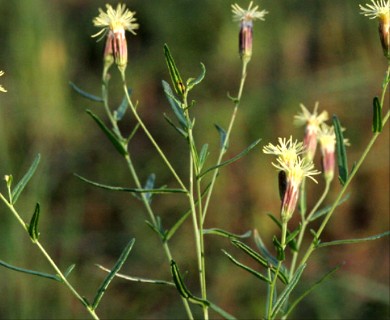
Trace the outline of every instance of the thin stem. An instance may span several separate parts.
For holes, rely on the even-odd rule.
[[[152,142],[163,159],[183,189],[186,190],[184,185],[167,159],[147,129],[136,111],[136,109],[131,100],[127,88],[124,73],[121,73],[124,86],[124,91],[130,107],[138,122],[144,130],[146,134]],[[108,95],[107,86],[108,84],[105,80],[105,76],[103,73],[103,79],[102,94],[104,102],[105,110],[115,132],[124,145],[126,143],[124,146],[127,150],[127,140],[123,136],[114,117],[113,117],[110,109],[108,105]],[[124,157],[130,173],[137,188],[142,189],[142,186],[139,178],[137,174],[129,153],[127,152]],[[157,225],[157,220],[152,208],[147,197],[144,193],[141,193],[141,199],[145,207],[152,224],[155,226]],[[173,260],[173,258],[168,243],[163,239],[161,239],[164,251],[169,263]],[[191,320],[195,319],[194,318],[188,302],[184,297],[180,296],[188,317]]]
[[[132,101],[128,92],[125,77],[123,73],[122,74],[123,86],[127,101],[134,116],[143,130],[146,135],[153,145],[168,168],[171,172],[181,187],[184,191],[188,192],[184,184],[167,158],[164,153],[161,149],[158,144],[153,137],[140,117]]]
[[[295,271],[295,267],[298,259],[299,251],[301,247],[304,235],[307,227],[310,222],[310,220],[314,213],[315,213],[326,197],[329,191],[330,187],[330,181],[326,181],[326,184],[323,192],[320,198],[307,217],[302,216],[302,224],[301,229],[298,236],[297,245],[297,251],[294,251],[293,254],[290,270],[289,277],[291,279]]]
[[[35,240],[36,241],[32,241],[38,248],[49,263],[55,271],[57,276],[60,277],[61,281],[65,284],[74,296],[79,300],[81,304],[85,306],[86,310],[89,312],[93,319],[100,319],[95,312],[85,299],[83,299],[80,295],[69,282],[58,267],[39,241]],[[19,214],[16,210],[14,206],[0,193],[0,198],[6,205],[10,210],[21,225],[28,234],[28,229],[26,223],[22,219]]]
[[[237,98],[236,96],[234,108],[226,134],[226,136],[220,151],[219,156],[217,160],[217,165],[221,164],[224,155],[228,146],[230,136],[236,117],[239,105],[241,100],[242,94],[244,87],[247,74],[247,69],[248,61],[243,61],[241,78]],[[219,169],[215,169],[213,174],[209,189],[207,194],[203,212],[202,223],[205,219],[213,190],[219,171]]]

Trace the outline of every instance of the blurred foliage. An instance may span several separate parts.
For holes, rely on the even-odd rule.
[[[20,200],[19,208],[28,221],[37,200],[41,203],[41,241],[63,269],[76,262],[71,280],[83,295],[91,297],[105,275],[93,265],[97,263],[111,267],[130,237],[138,240],[122,272],[136,276],[169,280],[169,268],[158,239],[145,223],[145,209],[132,196],[92,188],[73,176],[74,172],[103,183],[130,186],[129,176],[123,163],[109,143],[84,111],[87,107],[102,115],[99,105],[84,100],[68,87],[69,80],[97,96],[100,91],[102,41],[98,43],[89,36],[96,32],[91,22],[105,2],[88,0],[0,0],[0,68],[7,73],[1,80],[8,93],[0,96],[0,176],[11,173],[19,179],[39,151],[43,159],[36,175]],[[249,67],[247,84],[231,142],[230,155],[236,154],[260,136],[264,143],[273,142],[280,136],[303,137],[302,128],[294,128],[291,122],[301,102],[311,109],[318,100],[320,109],[339,116],[352,146],[348,149],[350,162],[357,159],[369,138],[371,130],[371,104],[373,96],[379,94],[386,64],[378,38],[376,23],[358,14],[358,1],[319,0],[315,1],[278,1],[264,0],[257,3],[270,12],[265,22],[256,23],[254,31],[254,54]],[[128,34],[129,52],[128,77],[134,99],[140,101],[140,112],[150,129],[181,174],[186,174],[187,158],[184,144],[163,118],[163,112],[170,112],[161,87],[161,79],[170,79],[163,58],[163,44],[168,43],[184,78],[199,75],[201,61],[207,68],[206,80],[194,92],[197,136],[200,143],[208,142],[215,159],[219,142],[214,123],[226,126],[233,106],[226,96],[227,91],[233,94],[238,86],[240,67],[237,44],[238,26],[232,22],[229,1],[158,0],[150,1],[133,0],[125,2],[136,14],[141,27],[136,37]],[[339,262],[346,263],[335,277],[302,304],[294,317],[304,319],[389,318],[389,247],[388,238],[366,244],[327,248],[314,253],[301,290]],[[276,173],[258,147],[245,158],[222,170],[206,225],[240,233],[256,227],[269,245],[276,228],[265,213],[279,211]],[[350,189],[351,199],[338,209],[323,237],[327,240],[365,236],[389,230],[389,126],[387,126]],[[55,283],[2,269],[0,318],[85,318],[86,314],[65,288]],[[233,249],[226,240],[210,236],[206,244],[210,299],[241,318],[258,317],[264,300],[265,287],[260,282],[257,288],[251,276],[240,271],[223,256],[221,248]],[[175,291],[169,288],[149,286],[115,279],[102,302],[98,314],[105,318],[175,318],[184,316],[184,311]],[[0,258],[17,266],[46,271],[51,271],[3,205],[1,206]],[[130,146],[142,178],[155,171],[158,184],[176,184],[147,140],[140,131]],[[191,225],[186,223],[172,241],[173,253],[183,270],[189,270],[186,280],[193,291],[197,291],[194,248]],[[157,196],[153,201],[167,227],[187,208],[182,196]],[[117,74],[113,72],[111,96],[120,103],[122,96]],[[310,185],[309,203],[313,203],[324,185]],[[335,180],[329,202],[341,188]],[[134,120],[128,115],[122,126],[130,128]],[[248,1],[238,1],[244,8]]]

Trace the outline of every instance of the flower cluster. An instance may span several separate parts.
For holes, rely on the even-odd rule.
[[[242,60],[248,63],[251,58],[252,54],[253,30],[253,21],[257,19],[265,21],[264,16],[268,13],[266,10],[258,11],[258,5],[252,8],[253,2],[251,1],[247,10],[243,9],[236,4],[232,5],[233,21],[240,21],[239,46],[239,52]]]
[[[302,157],[305,148],[302,142],[294,141],[290,135],[289,139],[278,138],[279,145],[274,145],[270,143],[262,149],[265,154],[272,154],[277,156],[276,163],[271,163],[283,174],[279,175],[279,184],[282,201],[281,216],[284,221],[287,221],[291,218],[296,207],[299,195],[299,188],[304,178],[309,178],[316,182],[317,182],[313,176],[321,173],[315,169],[312,160]]]
[[[102,27],[102,29],[91,37],[96,37],[100,35],[103,37],[107,35],[106,43],[104,53],[105,69],[107,70],[115,60],[115,62],[122,73],[123,73],[127,65],[127,44],[125,34],[125,29],[136,35],[135,30],[139,28],[139,24],[135,23],[136,19],[134,16],[135,12],[130,11],[123,4],[118,4],[115,11],[108,3],[106,6],[107,12],[105,12],[101,9],[99,9],[100,15],[92,20],[95,27]]]

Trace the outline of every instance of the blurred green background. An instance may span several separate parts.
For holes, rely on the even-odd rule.
[[[105,274],[95,267],[95,263],[111,267],[130,238],[136,238],[136,244],[121,272],[131,275],[159,279],[170,279],[169,267],[157,237],[145,223],[145,209],[134,197],[93,188],[77,179],[73,172],[103,183],[124,186],[133,186],[125,164],[84,110],[88,107],[103,117],[101,106],[80,97],[68,87],[69,80],[95,95],[100,95],[101,58],[103,43],[89,37],[97,31],[91,22],[106,2],[87,0],[0,0],[0,69],[6,72],[0,82],[9,92],[0,96],[0,176],[12,173],[18,180],[39,152],[43,159],[37,173],[16,206],[28,221],[38,200],[42,206],[41,241],[63,270],[73,263],[77,265],[70,279],[80,293],[91,300]],[[285,136],[303,137],[303,128],[294,128],[292,120],[302,102],[311,110],[318,100],[320,109],[339,116],[351,143],[348,152],[350,164],[357,160],[371,135],[371,105],[373,96],[379,95],[386,66],[377,34],[377,23],[360,15],[358,5],[362,1],[308,0],[273,1],[265,0],[255,2],[270,12],[265,21],[255,23],[253,56],[228,156],[234,156],[260,136],[263,145]],[[162,92],[161,79],[169,80],[161,46],[168,43],[184,78],[196,76],[200,73],[199,61],[207,67],[206,78],[190,97],[198,102],[194,110],[199,145],[208,142],[211,148],[210,165],[216,156],[219,142],[214,123],[226,127],[233,108],[226,92],[237,93],[241,66],[237,50],[238,25],[232,21],[230,1],[134,0],[125,2],[136,14],[140,27],[137,37],[128,34],[129,56],[128,81],[133,90],[133,98],[140,102],[140,113],[159,143],[182,175],[186,176],[187,160],[185,144],[164,120],[163,112],[171,112]],[[389,245],[388,238],[358,245],[324,248],[314,253],[298,291],[302,291],[335,265],[344,262],[340,271],[301,304],[293,318],[299,319],[389,319]],[[259,147],[246,157],[221,171],[205,227],[218,227],[237,233],[256,228],[270,248],[272,236],[279,231],[267,216],[267,212],[278,213],[279,205],[276,172]],[[336,211],[323,237],[327,240],[369,236],[389,230],[389,128],[388,124],[350,188],[350,199]],[[13,272],[3,268],[0,272],[0,319],[84,318],[89,316],[66,289],[57,283]],[[244,262],[252,263],[225,240],[211,236],[206,239],[209,299],[241,319],[261,318],[266,286],[231,264],[221,252],[223,247]],[[97,312],[103,318],[183,318],[186,314],[174,289],[114,279]],[[48,272],[53,272],[3,204],[0,208],[0,259],[17,266]],[[144,135],[140,131],[129,146],[142,179],[152,172],[157,174],[157,184],[175,186],[174,181]],[[186,280],[191,290],[198,293],[192,226],[189,219],[172,240],[173,254],[182,270],[187,271]],[[165,226],[170,226],[186,209],[184,196],[157,196],[153,203]],[[121,96],[117,72],[112,71],[111,96],[114,103],[120,103]],[[317,185],[309,183],[309,203],[313,204],[323,188],[322,181]],[[331,203],[341,188],[335,180],[327,202]],[[129,114],[122,124],[125,133],[131,129],[134,120]],[[245,9],[249,1],[237,1]]]

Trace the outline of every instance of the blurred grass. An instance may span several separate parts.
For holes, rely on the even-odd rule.
[[[42,204],[41,239],[61,267],[76,263],[71,280],[84,296],[91,298],[104,276],[93,264],[112,265],[129,239],[135,237],[137,242],[123,271],[132,275],[168,279],[168,268],[157,238],[146,225],[143,207],[131,196],[98,190],[84,184],[72,175],[74,171],[97,181],[119,185],[132,185],[125,167],[110,144],[84,112],[87,107],[103,115],[98,105],[82,99],[68,87],[68,80],[99,96],[102,44],[89,37],[96,31],[90,22],[105,2],[88,0],[36,1],[0,1],[0,68],[7,73],[0,80],[9,93],[1,95],[0,116],[0,175],[11,173],[19,179],[38,151],[43,158],[40,168],[17,206],[28,221],[37,200]],[[228,157],[237,153],[260,136],[264,143],[273,142],[280,136],[302,137],[302,128],[293,128],[292,119],[301,102],[311,109],[318,100],[321,108],[338,115],[352,144],[348,151],[351,164],[359,157],[370,136],[372,96],[379,94],[386,64],[378,40],[376,23],[358,14],[358,1],[264,1],[258,3],[270,12],[265,22],[256,23],[254,33],[254,54],[250,64],[247,82]],[[134,99],[140,101],[140,113],[180,173],[186,173],[185,145],[164,121],[162,114],[170,111],[161,88],[161,79],[169,80],[161,48],[168,43],[185,79],[200,72],[199,61],[207,67],[206,79],[191,97],[197,101],[196,113],[199,145],[209,141],[214,160],[219,142],[213,123],[226,126],[232,108],[225,93],[235,94],[239,79],[240,65],[237,52],[237,25],[231,21],[230,1],[147,1],[135,0],[127,5],[136,12],[141,28],[137,36],[128,35],[129,49],[128,76]],[[304,303],[296,314],[297,318],[324,319],[388,318],[389,276],[389,247],[388,238],[362,245],[323,249],[315,253],[301,289],[339,262],[346,262],[341,271]],[[264,213],[278,212],[279,204],[275,172],[268,157],[262,155],[259,148],[240,161],[222,170],[208,218],[207,227],[219,227],[239,233],[256,227],[268,244],[277,230]],[[325,239],[360,237],[389,230],[389,125],[384,131],[350,189],[351,199],[337,211],[324,235]],[[66,290],[57,284],[2,269],[0,318],[82,318],[88,316]],[[207,243],[210,299],[241,318],[260,317],[259,310],[264,301],[265,286],[254,287],[252,278],[229,264],[220,251],[222,247],[239,255],[226,241],[210,236]],[[103,318],[178,318],[185,314],[174,290],[125,282],[117,279],[109,289],[98,312]],[[1,206],[0,259],[18,266],[51,272],[4,206]],[[131,145],[141,177],[145,179],[150,172],[157,173],[157,183],[174,185],[174,181],[141,132]],[[192,229],[188,222],[171,242],[174,254],[182,270],[188,270],[189,287],[196,292]],[[154,204],[168,227],[186,208],[184,200],[175,196],[155,197]],[[322,183],[309,186],[313,194],[308,200],[312,203],[322,187]],[[112,84],[112,98],[118,93],[117,104],[121,101],[120,86]],[[123,122],[124,129],[130,130],[133,119],[129,116]],[[335,180],[330,202],[340,188]],[[113,82],[118,78],[113,71]],[[380,297],[372,292],[383,292]],[[244,8],[248,3],[239,1]]]

